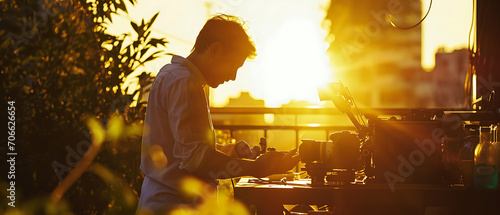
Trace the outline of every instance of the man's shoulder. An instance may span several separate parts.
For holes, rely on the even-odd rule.
[[[167,80],[174,81],[182,79],[191,77],[191,74],[189,70],[184,65],[176,63],[169,63],[161,68],[160,71],[157,76],[158,77],[166,78]]]

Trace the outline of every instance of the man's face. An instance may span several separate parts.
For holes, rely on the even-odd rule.
[[[213,48],[216,50],[212,50],[211,61],[211,65],[209,69],[209,74],[206,78],[207,83],[210,87],[215,88],[224,83],[231,80],[235,80],[237,74],[237,70],[243,65],[246,59],[246,55],[238,54],[235,48],[228,48],[221,45]]]

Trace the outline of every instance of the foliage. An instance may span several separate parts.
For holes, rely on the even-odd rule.
[[[112,22],[112,14],[128,12],[124,0],[98,0],[94,1],[78,0],[51,1],[47,0],[0,1],[0,10],[2,14],[0,21],[0,56],[0,94],[3,106],[9,101],[15,101],[16,113],[16,150],[19,154],[16,166],[17,202],[33,202],[28,200],[42,196],[44,199],[59,182],[58,174],[65,176],[70,169],[77,164],[90,140],[90,135],[85,125],[87,119],[94,117],[109,127],[112,116],[119,116],[122,128],[129,126],[141,127],[146,108],[140,104],[133,106],[134,97],[141,96],[152,81],[151,75],[145,72],[139,76],[139,87],[131,94],[127,94],[129,88],[123,86],[124,80],[145,63],[165,53],[158,49],[168,43],[163,38],[151,38],[151,27],[158,16],[158,12],[148,22],[130,23],[135,33],[116,36],[107,33],[105,23]],[[73,185],[64,197],[72,211],[78,214],[101,213],[106,210],[117,213],[135,209],[135,205],[124,207],[113,193],[122,189],[103,179],[101,174],[118,176],[121,185],[131,189],[136,195],[139,191],[142,178],[139,168],[141,135],[136,133],[132,136],[122,132],[113,139],[104,143],[103,150],[97,155],[96,162],[103,165],[96,171],[88,171]],[[2,111],[0,117],[6,118],[6,111]],[[128,0],[133,5],[136,0]],[[0,147],[6,147],[3,141]]]

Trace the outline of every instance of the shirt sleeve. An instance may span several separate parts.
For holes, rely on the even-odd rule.
[[[165,103],[172,134],[174,138],[173,156],[182,160],[179,168],[184,169],[190,172],[194,172],[199,167],[208,147],[215,148],[215,136],[211,120],[205,95],[202,86],[191,78],[182,78],[172,83],[168,90]]]

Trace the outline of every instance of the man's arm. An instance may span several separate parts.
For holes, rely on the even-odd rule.
[[[216,144],[216,149],[221,152],[232,157],[238,158],[242,158],[255,159],[261,154],[261,149],[259,146],[255,146],[252,148],[244,141],[238,141],[240,142],[225,144],[227,145]]]
[[[204,178],[221,179],[237,177],[246,176],[255,176],[255,161],[231,157],[221,152],[207,147],[207,149],[204,154],[204,156],[200,165],[193,173]],[[201,145],[198,147],[206,147]]]
[[[179,168],[192,172],[199,167],[207,149],[215,145],[215,135],[211,123],[206,102],[206,98],[201,85],[191,78],[184,77],[172,83],[166,91],[166,95],[164,104],[169,116],[170,129],[174,137],[173,156],[182,160]],[[200,146],[208,146],[206,147],[198,147]]]
[[[215,144],[215,138],[208,111],[204,93],[201,87],[188,78],[184,78],[173,84],[167,92],[167,98],[164,104],[168,112],[170,125],[175,141],[173,156],[182,159],[181,165],[179,167],[199,176],[210,177],[216,179],[246,176],[264,177],[276,173],[283,173],[291,169],[298,163],[299,159],[294,150],[289,153],[269,152],[261,156],[255,161],[233,158],[218,151],[209,145]]]
[[[214,149],[208,148],[205,152],[200,166],[192,172],[195,174],[202,177],[210,177],[214,179],[221,179],[245,176],[264,177],[273,174],[284,173],[294,167],[298,163],[300,159],[298,155],[296,155],[296,149],[292,150],[286,153],[280,152],[268,152],[259,157],[255,161],[250,160],[234,158],[224,154]],[[205,147],[204,145],[199,147]]]

